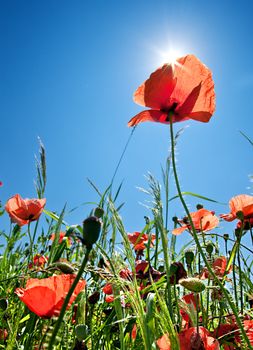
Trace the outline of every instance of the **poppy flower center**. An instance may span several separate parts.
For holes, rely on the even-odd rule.
[[[190,350],[205,350],[204,342],[203,341],[199,333],[196,333],[194,332],[191,337],[190,342]]]
[[[175,111],[178,105],[178,103],[177,102],[173,102],[171,106],[169,107],[161,108],[161,111],[167,114],[166,121],[170,121],[170,115],[177,115],[177,113]]]

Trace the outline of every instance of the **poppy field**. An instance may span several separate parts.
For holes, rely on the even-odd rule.
[[[0,349],[45,350],[69,349],[76,350],[135,350],[214,350],[253,349],[253,293],[252,270],[253,236],[253,195],[232,193],[225,213],[215,213],[212,208],[212,200],[198,196],[195,211],[189,211],[178,177],[175,149],[179,134],[174,132],[174,123],[190,120],[207,124],[215,113],[215,89],[211,70],[194,55],[187,55],[156,69],[145,82],[138,87],[134,94],[134,101],[145,109],[130,119],[128,126],[133,128],[145,121],[165,124],[170,134],[170,152],[163,174],[163,184],[150,174],[147,179],[148,185],[146,192],[150,197],[152,205],[141,231],[127,232],[121,216],[122,206],[118,204],[119,189],[112,191],[112,182],[103,193],[91,182],[98,198],[92,209],[80,223],[70,223],[65,220],[65,207],[58,213],[48,209],[46,199],[46,153],[44,145],[40,143],[40,155],[36,164],[37,178],[35,184],[37,197],[25,199],[19,194],[15,194],[0,206],[0,216],[9,216],[10,232],[0,231],[1,238],[4,242],[0,249]],[[168,188],[172,181],[186,216],[170,218],[168,207],[170,199]],[[179,235],[185,235],[185,245],[178,251],[176,243]]]

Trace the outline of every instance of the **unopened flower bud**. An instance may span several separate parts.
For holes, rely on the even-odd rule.
[[[81,341],[85,339],[87,337],[88,333],[88,329],[87,325],[81,324],[80,324],[75,327],[75,334],[78,340]]]
[[[194,256],[195,256],[193,251],[191,250],[187,250],[185,253],[186,264],[189,266],[193,262],[194,258]]]
[[[175,224],[178,223],[178,217],[174,216],[173,218],[172,216],[172,220]]]
[[[223,237],[226,242],[229,238],[229,234],[224,234]]]
[[[205,290],[205,285],[200,279],[196,278],[184,278],[186,279],[181,279],[179,282],[182,286],[191,291],[197,293],[199,293]]]
[[[210,242],[207,242],[206,246],[206,250],[209,255],[211,255],[213,251],[214,247],[214,246],[213,242],[209,241]]]
[[[93,305],[97,303],[98,302],[100,297],[100,292],[98,291],[96,291],[88,297],[88,302]]]
[[[101,228],[101,222],[99,218],[95,216],[91,216],[89,217],[83,221],[83,243],[88,247],[90,247],[98,240]]]
[[[187,277],[187,273],[182,263],[178,262],[175,262],[171,264],[170,269],[170,283],[173,284],[177,284],[180,279]]]
[[[101,218],[102,217],[104,213],[104,209],[100,207],[96,207],[98,208],[95,208],[94,212],[94,216],[98,218]]]
[[[65,262],[64,262],[58,261],[60,262],[52,263],[54,264],[50,265],[50,268],[54,268],[58,269],[65,274],[72,274],[76,271],[75,270],[69,263]]]

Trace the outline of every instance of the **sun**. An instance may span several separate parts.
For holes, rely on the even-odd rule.
[[[176,65],[177,63],[177,61],[176,61],[178,58],[183,56],[183,53],[179,50],[170,48],[166,51],[160,51],[159,54],[159,60],[161,64],[166,64]]]

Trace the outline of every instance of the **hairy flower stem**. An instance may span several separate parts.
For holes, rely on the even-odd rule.
[[[171,146],[172,164],[175,182],[179,197],[182,204],[189,220],[192,232],[192,235],[196,244],[198,250],[208,270],[208,271],[222,291],[222,292],[226,299],[235,316],[237,324],[240,329],[243,338],[247,344],[249,349],[253,350],[253,349],[245,331],[242,323],[239,316],[236,308],[234,304],[231,300],[229,294],[226,289],[221,282],[217,277],[213,271],[201,246],[199,239],[191,217],[190,213],[183,197],[177,173],[175,158],[175,153],[174,136],[173,129],[172,116],[170,113],[170,130]]]
[[[52,350],[53,348],[54,342],[58,332],[66,310],[71,297],[83,273],[85,267],[88,261],[89,256],[91,249],[92,251],[92,246],[87,246],[86,252],[81,266],[71,287],[65,299],[58,319],[55,325],[51,338],[49,343],[48,350]]]

